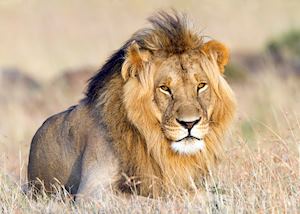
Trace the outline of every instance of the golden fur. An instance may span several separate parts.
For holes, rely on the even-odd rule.
[[[87,97],[78,105],[66,111],[48,119],[39,130],[33,139],[31,147],[28,171],[29,181],[34,181],[38,178],[44,182],[47,190],[55,177],[60,181],[72,193],[85,193],[86,186],[94,189],[96,185],[89,184],[90,177],[101,174],[104,178],[100,181],[99,177],[91,180],[108,185],[112,185],[119,191],[130,192],[134,189],[140,195],[156,197],[172,191],[173,188],[188,189],[201,186],[202,179],[219,158],[222,152],[222,138],[234,114],[235,106],[235,99],[232,91],[223,77],[224,67],[227,63],[229,55],[226,47],[217,41],[203,42],[203,38],[189,28],[186,18],[177,14],[172,15],[162,12],[149,19],[153,27],[140,30],[132,36],[120,50],[116,52],[90,81],[87,92]],[[199,114],[199,129],[197,133],[208,130],[204,136],[205,148],[188,155],[175,152],[169,147],[172,141],[177,142],[175,130],[182,130],[178,117],[194,116]],[[208,89],[199,95],[192,92],[192,83],[200,78],[206,81]],[[172,94],[168,92],[160,93],[159,84],[163,77],[167,80]],[[111,170],[104,170],[106,163],[114,162]],[[104,154],[110,161],[106,162],[101,159]],[[107,176],[103,176],[104,171],[108,171]]]

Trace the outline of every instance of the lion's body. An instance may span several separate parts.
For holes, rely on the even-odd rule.
[[[227,62],[221,61],[208,53],[202,40],[185,29],[184,22],[177,17],[174,18],[162,13],[162,17],[151,21],[155,27],[152,32],[145,31],[136,34],[118,51],[114,54],[90,81],[86,97],[77,105],[64,112],[50,117],[37,132],[32,141],[29,160],[28,175],[29,181],[43,180],[47,191],[57,180],[72,193],[93,196],[100,194],[103,188],[112,188],[119,191],[126,192],[136,191],[140,195],[155,197],[170,192],[173,188],[188,189],[201,185],[203,177],[219,157],[222,150],[221,145],[224,132],[232,118],[234,110],[234,98],[231,90],[220,73]],[[174,132],[175,128],[181,133],[185,133],[191,122],[181,122],[182,118],[187,117],[191,118],[200,115],[194,128],[189,127],[189,135],[181,140]],[[154,85],[160,85],[159,81],[172,78],[177,82],[175,86],[170,86],[175,93],[171,95]],[[199,79],[207,81],[211,87],[198,95],[192,92],[194,82]],[[165,49],[160,52],[158,46],[165,43]],[[172,150],[170,145],[180,145],[176,150]],[[151,50],[151,60],[148,53],[142,50]],[[141,49],[136,49],[135,41]],[[205,147],[198,146],[205,142]],[[148,61],[152,61],[151,68]],[[159,42],[155,47],[154,42]]]
[[[111,145],[102,137],[106,135],[98,129],[99,126],[94,122],[88,110],[88,106],[84,104],[80,104],[71,108],[66,111],[50,117],[37,132],[32,142],[28,170],[29,180],[33,181],[37,178],[41,179],[45,185],[46,190],[51,190],[51,185],[58,182],[73,194],[78,192],[79,185],[83,181],[82,176],[82,171],[85,166],[94,167],[93,163],[99,168],[103,167],[102,171],[104,175],[113,177],[114,171],[110,176],[109,171],[117,168],[117,159],[114,155]],[[38,182],[36,187],[40,188]]]

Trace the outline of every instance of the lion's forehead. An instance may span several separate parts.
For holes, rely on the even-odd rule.
[[[200,61],[199,56],[195,56],[191,54],[181,54],[183,55],[178,55],[172,56],[162,61],[157,72],[158,74],[156,80],[156,82],[163,82],[177,84],[181,82],[184,84],[187,82],[194,82],[196,83],[207,79],[205,72],[202,71],[199,61]]]

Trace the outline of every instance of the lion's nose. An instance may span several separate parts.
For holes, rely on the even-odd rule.
[[[185,128],[190,130],[191,129],[199,122],[201,118],[198,119],[193,121],[185,121],[177,119],[176,120],[179,124]]]

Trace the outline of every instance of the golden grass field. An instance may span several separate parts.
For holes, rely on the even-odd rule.
[[[212,169],[210,176],[206,179],[205,188],[195,196],[182,195],[179,199],[171,196],[157,200],[134,197],[129,202],[109,193],[100,201],[91,201],[75,205],[71,200],[62,200],[60,196],[47,197],[42,195],[35,201],[22,194],[21,187],[26,181],[26,170],[30,141],[36,130],[48,116],[63,110],[74,104],[83,97],[84,83],[90,74],[75,79],[75,84],[64,80],[56,81],[65,69],[92,66],[89,70],[96,71],[106,57],[137,29],[145,25],[145,18],[158,8],[173,7],[187,11],[201,27],[205,28],[205,33],[229,44],[233,52],[260,52],[269,38],[291,28],[300,27],[300,3],[292,0],[287,3],[278,0],[270,1],[248,1],[226,0],[221,3],[205,1],[173,1],[146,3],[138,1],[113,1],[106,3],[89,0],[84,3],[80,1],[52,1],[0,0],[0,70],[7,67],[18,68],[27,75],[36,78],[39,85],[29,87],[20,80],[0,83],[0,213],[158,213],[300,213],[300,75],[285,72],[285,67],[279,67],[267,59],[259,71],[251,72],[242,80],[229,80],[237,96],[238,110],[235,120],[224,144],[224,158],[217,167]],[[233,7],[238,8],[233,13]]]
[[[120,198],[109,195],[100,202],[92,202],[75,207],[71,202],[61,201],[58,196],[48,199],[43,197],[36,201],[29,199],[21,193],[21,186],[24,182],[30,138],[43,119],[52,112],[63,109],[69,101],[62,100],[60,92],[47,91],[37,95],[43,98],[56,95],[55,105],[49,101],[44,101],[39,106],[49,105],[44,112],[33,112],[40,109],[32,106],[26,110],[18,101],[10,103],[6,108],[2,106],[1,117],[7,126],[11,122],[8,136],[1,136],[0,149],[1,153],[0,176],[0,207],[4,213],[22,212],[20,213],[45,212],[57,213],[72,212],[86,213],[88,211],[94,212],[101,210],[109,213],[114,212],[137,213],[166,211],[165,212],[181,213],[203,211],[210,213],[218,212],[223,213],[243,212],[256,213],[297,213],[300,209],[300,182],[299,178],[300,150],[300,117],[299,113],[300,105],[300,78],[292,76],[284,78],[274,74],[272,69],[268,68],[265,72],[249,76],[247,82],[232,84],[237,96],[239,109],[237,117],[226,142],[224,159],[207,180],[207,192],[201,192],[201,197],[193,199],[186,197],[180,199],[170,198],[156,201],[135,199],[130,203],[125,202]],[[203,200],[203,194],[209,196],[210,200]],[[219,207],[216,211],[215,203]]]

